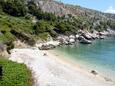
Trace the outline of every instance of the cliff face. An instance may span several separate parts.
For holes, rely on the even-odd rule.
[[[71,14],[75,16],[84,16],[91,17],[102,18],[106,18],[107,19],[108,18],[115,19],[115,15],[113,14],[109,14],[100,12],[95,10],[89,9],[82,7],[75,5],[77,6],[72,5],[64,4],[63,3],[52,0],[32,0],[36,2],[36,3],[43,11],[53,13],[57,15],[62,16],[67,14]],[[27,0],[29,1],[31,0]]]
[[[57,2],[52,0],[34,0],[39,7],[45,12],[53,13],[57,15],[62,16],[67,14],[71,14],[69,10],[64,7],[66,6],[62,3]],[[29,1],[30,1],[31,0],[29,0]]]

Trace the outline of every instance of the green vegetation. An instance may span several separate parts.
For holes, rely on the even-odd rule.
[[[2,72],[0,82],[0,86],[32,86],[31,75],[31,73],[30,72],[24,64],[20,64],[10,61],[9,61],[5,59],[0,59],[0,65],[2,68]]]
[[[0,0],[0,4],[2,8],[3,11],[13,16],[25,16],[27,12],[26,6],[24,0]]]
[[[47,39],[47,36],[50,35],[53,37],[55,37],[59,35],[60,34],[67,34],[65,35],[73,34],[77,33],[79,29],[84,29],[90,31],[95,30],[93,29],[100,31],[105,30],[110,27],[114,29],[115,27],[115,21],[114,21],[111,19],[101,18],[94,15],[93,17],[89,17],[88,15],[89,15],[88,13],[84,13],[84,15],[82,15],[72,16],[71,14],[60,16],[56,16],[56,15],[52,13],[48,13],[41,10],[39,6],[33,0],[25,3],[25,0],[0,0],[0,32],[4,35],[0,36],[0,42],[6,42],[9,40],[13,41],[17,38],[21,38],[21,40],[25,40],[26,39],[27,42],[31,42],[27,40],[30,38],[37,40],[35,39]],[[10,32],[13,30],[14,30],[18,32],[20,34],[16,35]],[[37,23],[33,23],[32,21],[34,17],[38,21]],[[83,8],[79,7],[77,8],[81,9]],[[21,37],[18,36],[20,35],[20,36],[23,36]],[[25,39],[23,39],[24,36]]]
[[[84,13],[80,15],[73,16],[70,14],[65,15],[61,16],[56,15],[52,13],[48,13],[43,11],[38,4],[35,3],[34,0],[28,0],[28,2],[25,1],[27,0],[0,0],[0,43],[2,43],[6,45],[6,49],[9,54],[11,49],[14,48],[13,41],[17,39],[20,39],[21,41],[26,43],[31,46],[35,44],[36,40],[40,39],[45,40],[47,40],[47,38],[49,35],[55,38],[56,37],[60,34],[70,35],[71,34],[75,34],[77,33],[79,29],[84,29],[90,31],[94,30],[94,29],[98,31],[106,30],[109,27],[115,29],[115,21],[109,18],[108,19],[104,17],[102,18],[98,17],[94,15],[92,16],[90,12],[88,13]],[[3,59],[0,59],[0,67],[2,66],[3,71],[2,72],[2,77],[0,72],[0,86],[30,86],[32,85],[31,74],[30,72],[24,64],[18,64],[14,62]],[[38,21],[37,22],[33,22],[34,19]],[[81,9],[81,7],[77,7],[80,9]],[[95,13],[94,10],[93,13]]]
[[[41,20],[37,22],[33,29],[34,29],[36,35],[40,33],[48,32],[49,31],[55,28],[51,25],[50,24],[49,22],[42,20]]]
[[[35,16],[40,20],[54,21],[56,20],[56,16],[55,15],[51,13],[44,12],[36,5],[37,4],[32,1],[30,1],[30,3],[29,1],[27,5],[28,7],[28,12],[33,15]]]
[[[13,41],[17,39],[20,39],[21,41],[26,43],[31,46],[35,44],[36,40],[40,39],[45,40],[47,40],[47,38],[49,35],[55,38],[56,37],[61,34],[69,35],[71,34],[75,34],[77,33],[79,29],[84,29],[90,31],[94,30],[101,31],[105,30],[110,27],[110,28],[115,29],[115,20],[110,17],[104,17],[107,15],[105,14],[103,18],[102,15],[99,15],[99,12],[81,8],[80,6],[72,7],[75,8],[71,10],[75,11],[73,10],[77,8],[77,9],[85,11],[83,14],[79,14],[75,16],[72,16],[72,14],[66,14],[62,16],[54,15],[56,14],[44,12],[40,7],[38,3],[37,5],[33,0],[26,2],[26,0],[0,0],[0,43],[2,43],[6,45],[7,52],[10,54],[9,50],[13,48],[14,48]],[[22,64],[18,64],[14,62],[5,60],[4,59],[0,59],[0,66],[4,67],[3,68],[3,75],[1,80],[0,81],[0,86],[31,86],[30,79],[31,75],[26,66]],[[34,18],[36,18],[37,22],[33,22]],[[96,16],[96,12],[98,16]],[[67,6],[62,6],[65,7]],[[1,75],[0,77],[1,79]]]
[[[31,20],[28,20],[22,17],[13,17],[8,15],[4,15],[0,14],[0,32],[4,35],[0,36],[0,40],[1,42],[5,42],[9,40],[15,40],[15,36],[9,32],[11,31],[9,30],[15,30],[19,32],[25,33],[29,35],[31,35],[32,32],[33,34],[32,29],[33,26]]]

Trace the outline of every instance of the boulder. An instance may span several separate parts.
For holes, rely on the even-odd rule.
[[[95,30],[93,30],[92,35],[93,40],[94,39],[98,39],[99,37],[99,32]]]
[[[78,33],[75,37],[76,37],[77,40],[79,37]]]
[[[71,39],[73,38],[69,39],[69,44],[71,44],[75,43],[75,39]]]
[[[65,41],[64,43],[65,45],[69,45],[69,41]]]
[[[91,44],[93,42],[91,41],[86,39],[82,36],[79,37],[79,42],[85,44]]]
[[[61,36],[63,35],[59,36],[58,35],[57,40],[61,43],[59,44],[64,44],[68,42],[69,42],[69,37],[67,36]]]
[[[43,45],[38,49],[43,50],[49,50],[55,48],[55,46],[50,44],[48,45]]]
[[[49,41],[45,44],[50,45],[54,45],[55,47],[60,45],[60,42],[58,41]]]
[[[115,36],[115,30],[109,29],[107,29],[108,32],[110,36]]]
[[[89,40],[84,39],[86,40],[83,39],[79,41],[81,42],[79,43],[86,44],[91,44],[93,42]]]
[[[98,39],[99,37],[100,36],[95,33],[92,33],[92,38],[94,39]]]
[[[109,34],[109,32],[107,31],[102,31],[104,32],[100,32],[98,33],[102,36],[108,36]]]
[[[86,39],[82,36],[80,36],[79,35],[78,40]]]
[[[75,39],[75,36],[74,35],[70,35],[69,38],[71,39]]]
[[[88,40],[92,40],[93,39],[92,36],[86,33],[81,35],[83,36],[83,37]]]
[[[97,75],[98,73],[94,70],[91,71],[92,74]]]

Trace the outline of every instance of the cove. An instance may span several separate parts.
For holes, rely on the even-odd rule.
[[[73,60],[77,63],[78,63],[82,66],[87,68],[91,70],[95,70],[98,71],[98,72],[106,77],[110,78],[114,80],[115,80],[115,38],[113,37],[108,37],[104,39],[99,40],[101,39],[98,39],[92,42],[94,43],[90,44],[81,44],[77,43],[74,45],[66,45],[59,47],[55,48],[57,49],[52,50],[58,54]]]

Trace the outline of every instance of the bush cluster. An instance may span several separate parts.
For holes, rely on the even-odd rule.
[[[26,6],[24,2],[24,0],[0,0],[0,4],[2,8],[3,11],[13,16],[22,16],[26,15],[27,11]]]
[[[4,59],[0,59],[0,67],[2,67],[2,75],[1,73],[2,76],[0,78],[0,86],[31,86],[31,82],[33,82],[29,80],[31,80],[31,73],[30,72],[24,64],[20,64],[10,61]]]

